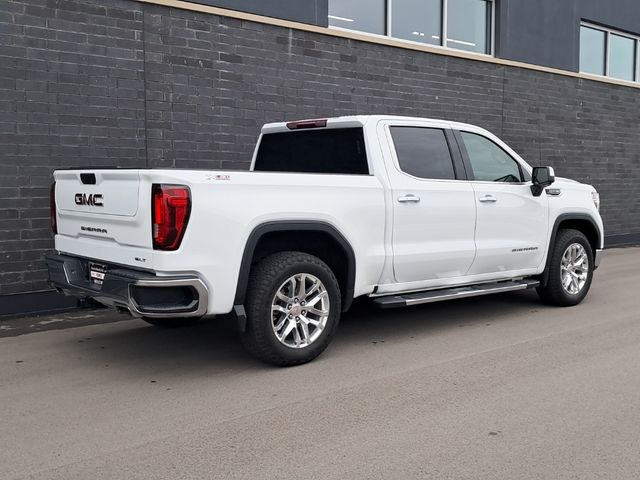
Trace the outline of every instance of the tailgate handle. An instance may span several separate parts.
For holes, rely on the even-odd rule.
[[[95,185],[96,183],[96,177],[94,173],[81,173],[80,176],[81,182],[86,185]]]

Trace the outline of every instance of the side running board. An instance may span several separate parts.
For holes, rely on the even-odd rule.
[[[475,285],[419,292],[404,294],[400,294],[378,297],[373,300],[380,308],[395,308],[454,299],[478,296],[490,294],[535,288],[541,283],[538,280],[526,279],[524,280],[494,282]]]

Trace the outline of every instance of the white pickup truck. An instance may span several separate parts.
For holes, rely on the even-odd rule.
[[[235,312],[243,343],[254,356],[276,365],[296,365],[312,360],[326,348],[336,331],[341,313],[347,310],[355,297],[368,296],[382,307],[396,307],[535,287],[544,301],[563,306],[578,304],[586,296],[603,250],[603,226],[599,211],[599,197],[593,186],[555,177],[551,167],[533,168],[497,137],[480,127],[440,120],[387,116],[354,116],[264,125],[249,171],[218,171],[93,168],[55,171],[51,197],[56,252],[47,257],[50,281],[60,291],[128,311],[156,325],[169,326],[192,323],[197,318]]]

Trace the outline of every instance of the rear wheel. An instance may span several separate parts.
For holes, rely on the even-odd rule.
[[[592,250],[588,240],[582,232],[572,229],[559,230],[548,264],[548,281],[546,286],[537,289],[539,295],[545,303],[561,306],[571,306],[580,303],[588,293],[592,280],[594,263]]]
[[[313,360],[326,349],[333,337],[338,325],[341,311],[341,301],[339,284],[330,268],[320,258],[301,252],[280,252],[265,258],[252,269],[248,285],[246,306],[247,318],[247,329],[242,335],[242,342],[249,353],[262,361],[279,366],[290,366],[302,364]]]

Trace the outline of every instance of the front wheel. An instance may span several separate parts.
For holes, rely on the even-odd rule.
[[[289,251],[276,253],[262,260],[253,268],[249,279],[246,304],[247,327],[241,336],[243,344],[250,354],[263,361],[278,366],[290,366],[302,364],[313,360],[326,349],[332,339],[339,323],[341,308],[341,300],[339,284],[331,269],[319,258],[305,253]]]
[[[538,294],[545,303],[561,306],[571,306],[580,303],[588,293],[592,281],[594,266],[593,252],[587,238],[582,232],[572,229],[565,229],[558,232],[555,244],[550,252],[550,258],[548,264],[548,280],[546,286],[537,288]]]

